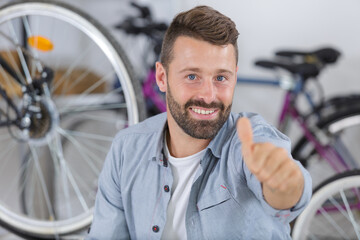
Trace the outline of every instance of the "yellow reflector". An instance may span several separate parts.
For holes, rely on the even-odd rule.
[[[53,43],[48,39],[44,37],[40,36],[32,36],[28,38],[28,44],[32,47],[37,49],[41,51],[51,51],[53,48]]]

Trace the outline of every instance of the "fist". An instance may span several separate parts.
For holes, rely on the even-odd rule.
[[[242,145],[242,153],[243,159],[250,172],[254,174],[258,180],[262,183],[263,187],[268,187],[271,191],[289,194],[291,194],[298,190],[300,183],[303,183],[303,177],[299,166],[290,158],[288,153],[285,149],[277,147],[270,143],[253,143],[253,134],[251,124],[248,118],[242,117],[237,121],[237,130],[238,136]]]

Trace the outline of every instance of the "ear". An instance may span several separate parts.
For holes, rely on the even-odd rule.
[[[160,62],[156,62],[156,81],[159,88],[161,92],[166,92],[167,86],[167,80],[166,71],[164,67]]]

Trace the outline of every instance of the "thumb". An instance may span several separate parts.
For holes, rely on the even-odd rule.
[[[252,152],[253,138],[253,134],[251,124],[249,119],[245,117],[241,117],[237,122],[237,130],[238,136],[242,145],[242,151],[244,158],[248,159],[251,158]]]

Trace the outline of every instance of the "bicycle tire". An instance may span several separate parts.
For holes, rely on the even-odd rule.
[[[0,129],[0,160],[2,164],[0,171],[0,182],[12,183],[0,188],[0,223],[8,229],[23,237],[39,239],[55,238],[84,229],[91,224],[93,207],[97,188],[97,178],[113,137],[118,130],[143,120],[146,114],[140,82],[135,80],[132,67],[125,53],[118,43],[101,24],[83,11],[62,2],[42,0],[31,0],[27,1],[15,1],[0,7],[0,39],[0,53],[6,56],[20,76],[25,79],[23,69],[28,69],[32,79],[36,73],[36,64],[44,63],[62,74],[49,85],[50,99],[45,99],[41,107],[51,124],[47,129],[32,135],[27,135],[14,127]],[[27,49],[30,53],[26,52],[20,46],[20,32],[14,26],[21,22],[25,27],[24,34],[28,40],[30,36],[47,36],[54,44],[54,50],[47,52],[41,51],[35,47]],[[0,67],[0,84],[6,85],[8,93],[20,107],[22,103],[22,94],[16,85],[9,84],[9,78]],[[22,66],[20,54],[26,55],[28,61]],[[37,208],[45,212],[38,217]],[[6,105],[0,98],[0,109]],[[44,177],[50,178],[49,183]]]
[[[351,206],[342,206],[336,198],[340,197],[336,194],[342,191],[343,201],[348,203],[349,201],[344,201],[345,197],[351,199],[352,201],[357,200],[357,207],[356,211],[359,212],[359,204],[360,200],[359,196],[360,182],[360,169],[355,169],[338,174],[322,182],[314,191],[312,198],[307,206],[297,219],[292,230],[292,236],[294,240],[315,239],[356,239],[360,238],[359,226],[360,220],[358,214],[354,216],[350,211]],[[350,190],[350,191],[345,194],[344,190]],[[330,213],[325,212],[327,208]],[[357,191],[357,196],[353,192]],[[356,228],[358,229],[352,229],[352,227]],[[322,216],[325,216],[323,220]]]
[[[339,172],[360,167],[360,160],[358,157],[360,153],[360,150],[356,144],[356,140],[360,134],[360,107],[343,106],[343,110],[334,113],[329,115],[325,118],[320,120],[316,125],[317,130],[315,132],[315,136],[325,144],[332,146],[336,149],[336,153],[343,157],[348,162],[345,162],[346,166],[340,166],[336,169],[330,166],[326,160],[322,159],[318,153],[314,148],[313,144],[309,142],[305,136],[302,136],[293,149],[292,154],[294,158],[299,160],[310,172],[314,179],[313,186],[317,186],[323,180],[338,172]]]

